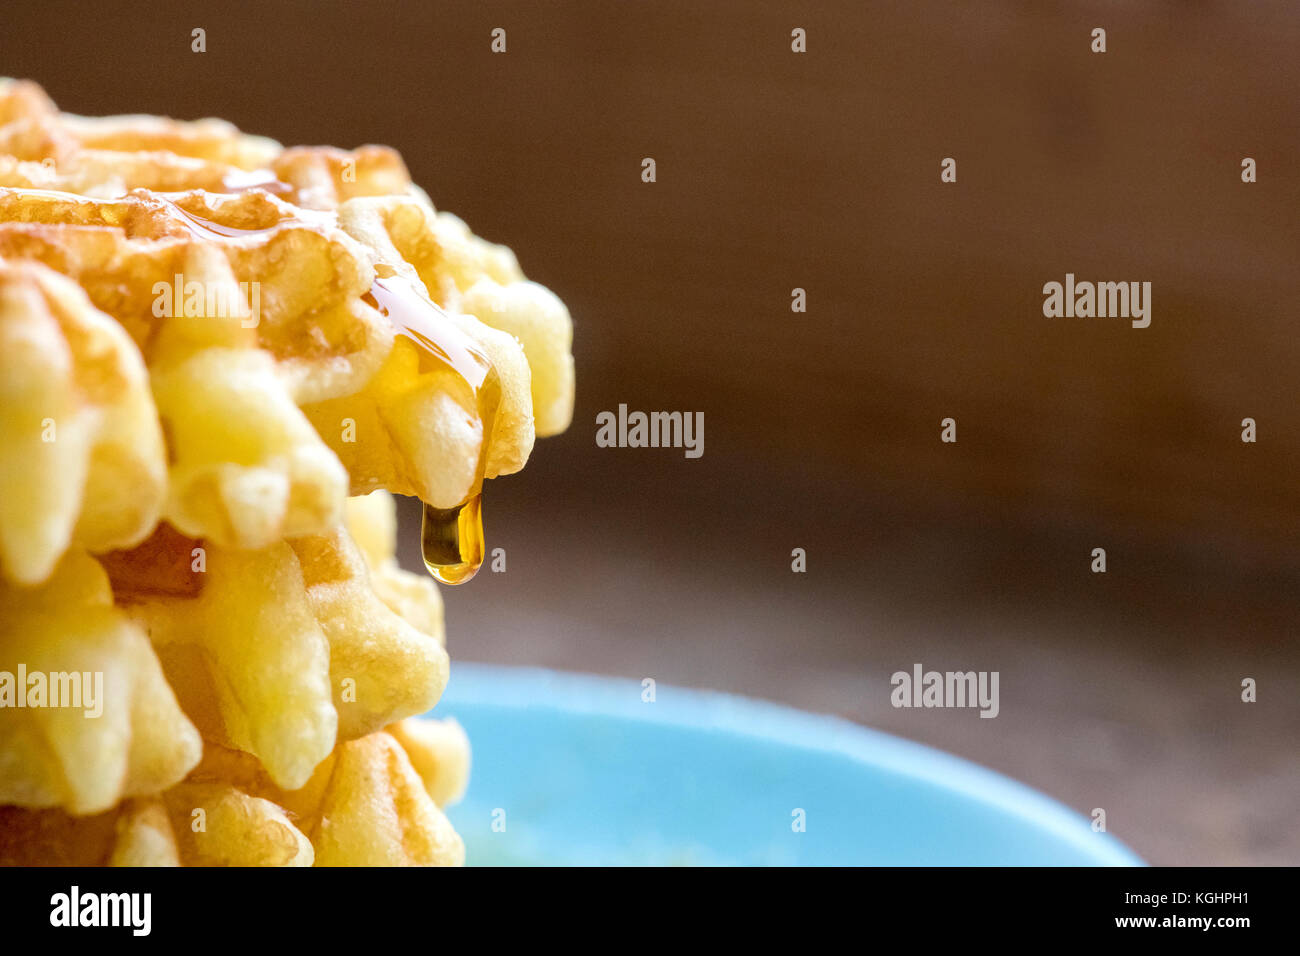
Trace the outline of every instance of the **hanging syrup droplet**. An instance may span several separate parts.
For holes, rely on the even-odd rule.
[[[482,563],[484,554],[484,542],[481,512],[481,494],[476,493],[460,506],[448,509],[439,509],[429,505],[424,506],[422,529],[422,554],[427,569],[434,578],[443,584],[456,585],[469,581],[477,572]]]
[[[481,511],[481,491],[494,418],[500,399],[500,383],[490,361],[471,338],[456,327],[452,320],[413,283],[382,262],[376,266],[377,277],[363,300],[389,318],[398,334],[417,350],[419,369],[425,373],[435,368],[450,368],[465,382],[474,401],[483,430],[474,483],[466,500],[454,508],[439,508],[425,504],[422,525],[422,553],[427,570],[439,582],[453,586],[471,580],[481,565],[485,550]]]

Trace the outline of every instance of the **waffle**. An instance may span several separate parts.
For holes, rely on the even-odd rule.
[[[468,773],[468,741],[453,723],[410,719],[434,706],[448,678],[440,599],[435,582],[397,567],[392,493],[425,502],[424,554],[432,577],[451,585],[470,578],[482,559],[482,482],[521,469],[537,437],[563,431],[572,416],[571,319],[558,298],[524,278],[510,249],[483,241],[411,183],[401,157],[389,148],[286,148],[217,120],[186,122],[147,116],[87,118],[61,113],[34,83],[0,82],[0,776],[0,862],[92,864],[332,864],[459,863],[464,849],[440,808],[460,796]],[[100,715],[29,699],[6,675],[85,675],[84,695],[101,675]]]

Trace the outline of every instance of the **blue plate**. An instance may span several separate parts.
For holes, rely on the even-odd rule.
[[[453,716],[463,724],[473,743],[473,766],[469,792],[449,813],[465,840],[471,865],[1142,865],[1142,861],[1118,840],[1092,830],[1089,820],[1021,784],[955,757],[844,721],[737,696],[658,685],[653,703],[643,702],[640,681],[461,663],[454,665],[451,682],[434,716]]]

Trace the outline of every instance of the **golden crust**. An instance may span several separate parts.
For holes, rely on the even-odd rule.
[[[0,802],[38,808],[60,806],[80,815],[103,812],[125,797],[154,793],[179,781],[200,758],[200,736],[179,706],[147,637],[112,600],[107,577],[98,563],[83,552],[68,555],[44,585],[30,589],[0,584],[0,618],[5,623],[0,645],[0,675],[91,675],[77,690],[77,707],[53,706],[53,699],[21,708],[11,699],[0,713]],[[25,690],[9,677],[9,690],[23,695]]]
[[[338,746],[301,789],[286,790],[277,786],[254,757],[209,744],[201,762],[185,780],[156,797],[126,800],[110,811],[92,816],[73,816],[58,810],[33,810],[0,806],[0,865],[224,866],[271,866],[462,865],[465,846],[446,818],[419,765],[417,758],[396,734],[380,732]],[[463,786],[453,773],[434,771],[443,782]]]

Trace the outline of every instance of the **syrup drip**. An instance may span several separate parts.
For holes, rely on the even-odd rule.
[[[500,398],[500,383],[489,359],[418,287],[383,263],[376,266],[377,277],[364,300],[390,319],[396,331],[417,351],[419,371],[427,373],[437,369],[450,369],[465,382],[476,404],[483,431],[474,483],[466,500],[457,506],[443,509],[425,503],[421,537],[423,559],[430,574],[441,583],[455,585],[469,581],[480,568],[485,550],[481,511],[481,491],[493,421]]]
[[[484,552],[484,537],[481,512],[481,492],[472,495],[461,505],[448,509],[439,509],[426,504],[424,508],[421,535],[422,554],[426,567],[434,578],[444,584],[457,585],[470,580],[477,572],[482,563]]]

